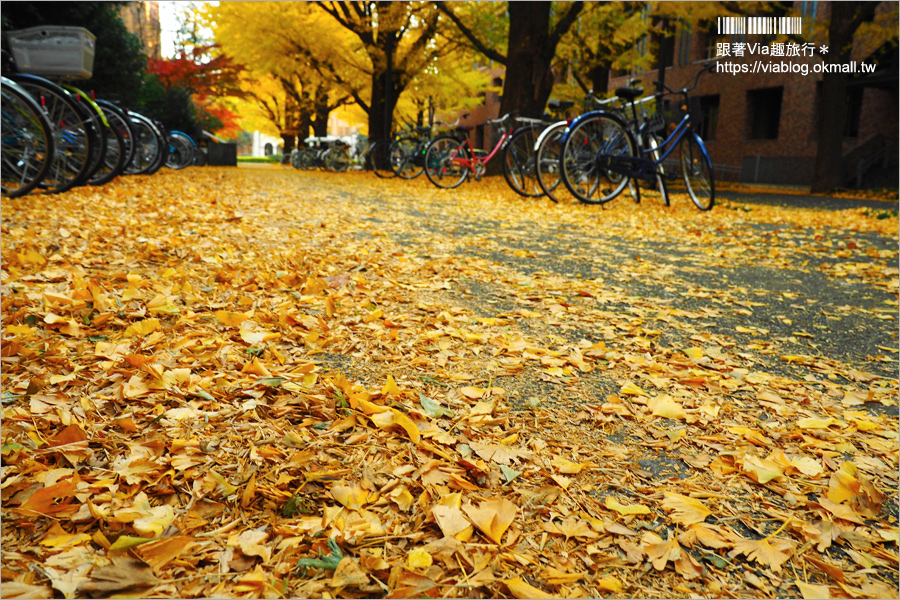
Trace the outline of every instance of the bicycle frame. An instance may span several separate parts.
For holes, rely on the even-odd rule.
[[[511,137],[512,131],[503,131],[498,142],[488,155],[484,156],[477,156],[467,136],[460,141],[466,148],[471,156],[471,158],[459,157],[454,157],[451,159],[453,163],[459,165],[468,169],[474,173],[477,173],[476,167],[485,167],[504,145],[507,140]]]

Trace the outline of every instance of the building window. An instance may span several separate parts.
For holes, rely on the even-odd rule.
[[[857,86],[847,89],[847,110],[844,133],[844,137],[856,138],[859,134],[860,118],[863,100],[863,86]]]
[[[782,105],[783,87],[776,87],[747,91],[747,100],[750,120],[749,125],[749,139],[760,140],[777,139]]]
[[[264,147],[264,155],[267,156],[271,156],[273,152],[273,147],[271,143],[266,143]]]
[[[715,140],[716,136],[720,99],[720,95],[715,95],[701,96],[698,100],[700,119],[698,130],[700,137],[705,140]]]

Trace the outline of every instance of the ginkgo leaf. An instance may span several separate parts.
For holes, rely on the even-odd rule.
[[[842,503],[859,495],[862,483],[858,480],[858,471],[853,463],[848,461],[843,463],[839,469],[832,474],[829,484],[829,489],[826,497],[831,501],[838,504]]]
[[[476,388],[471,386],[467,386],[462,388],[458,391],[468,398],[473,399],[479,399],[484,396],[485,390],[480,388]]]
[[[545,592],[527,583],[520,577],[508,579],[503,582],[508,588],[510,592],[515,598],[522,599],[534,599],[543,600],[556,598],[557,596]]]
[[[613,510],[623,515],[627,515],[650,514],[650,509],[645,506],[637,504],[631,505],[622,505],[619,501],[612,497],[606,497],[605,504],[606,508]]]
[[[408,512],[415,502],[415,499],[404,484],[400,486],[395,488],[386,494],[386,496],[396,503],[401,510]]]
[[[650,395],[641,388],[630,381],[625,383],[620,390],[620,394],[627,395],[644,396],[648,396]]]
[[[365,506],[369,500],[369,491],[355,486],[336,485],[331,487],[330,491],[333,497],[345,507],[351,510],[358,510]]]
[[[664,394],[650,399],[647,404],[654,416],[659,416],[671,419],[683,419],[687,416],[683,408],[679,403],[669,396]]]
[[[134,520],[132,525],[137,532],[142,536],[157,537],[174,521],[175,517],[174,509],[168,505],[161,505],[163,506],[152,507],[144,511],[145,516]]]
[[[832,596],[829,587],[826,585],[818,585],[806,583],[800,581],[796,581],[795,584],[801,592],[802,597],[806,600],[827,600],[833,597]]]
[[[419,396],[421,405],[425,414],[429,417],[434,419],[446,416],[453,416],[453,412],[443,407],[436,401],[424,395],[420,391]]]
[[[40,545],[56,549],[60,549],[87,543],[91,542],[91,536],[84,533],[76,533],[72,534],[68,533],[55,521],[51,527],[46,536],[41,540]]]
[[[733,540],[734,534],[731,534],[726,530],[718,526],[698,522],[689,526],[687,532],[703,545],[710,548],[719,549],[733,546]]]
[[[659,536],[648,532],[643,547],[654,568],[659,571],[665,569],[668,563],[672,562],[677,572],[688,579],[697,578],[702,572],[703,568],[693,557],[680,546],[676,538],[670,538],[664,542]]]
[[[693,347],[682,350],[690,358],[694,360],[700,360],[703,356],[703,350],[698,347]]]
[[[670,516],[674,521],[682,525],[689,525],[702,522],[713,512],[701,502],[699,500],[671,492],[664,492],[665,498],[662,503],[662,507],[666,510],[672,512]]]
[[[599,534],[593,530],[585,520],[566,519],[559,523],[544,523],[543,528],[550,533],[564,535],[567,540],[572,537],[587,539],[595,539],[599,538]]]
[[[568,573],[560,570],[554,567],[546,567],[540,574],[542,579],[549,585],[562,585],[574,583],[584,578],[584,574],[578,573]]]
[[[755,561],[777,572],[781,571],[781,565],[790,558],[790,553],[796,544],[789,541],[776,538],[770,543],[767,539],[753,540],[740,540],[735,542],[734,547],[727,555],[732,558],[744,553],[749,560]]]
[[[827,418],[809,418],[798,419],[796,426],[802,429],[826,429],[833,425],[841,425],[840,421],[831,417]]]
[[[122,535],[121,534],[109,548],[110,553],[122,552],[129,549],[134,548],[147,543],[154,542],[153,538]]]
[[[126,329],[122,336],[126,338],[135,337],[142,337],[160,329],[161,324],[158,318],[152,318],[136,322],[126,328]]]
[[[767,459],[762,459],[755,456],[749,455],[744,457],[743,464],[743,469],[756,483],[764,484],[772,480],[783,476],[784,474],[778,464],[771,460]]]
[[[577,474],[586,468],[595,467],[597,466],[593,463],[588,462],[582,463],[576,463],[565,458],[561,457],[554,457],[551,463],[560,473],[567,474]]]
[[[224,325],[232,327],[238,327],[249,318],[249,315],[243,313],[239,313],[221,310],[215,312],[215,316],[218,321]]]
[[[611,575],[610,575],[599,578],[593,581],[593,584],[598,590],[615,593],[621,593],[624,588],[622,581],[616,577]]]
[[[387,380],[381,391],[381,395],[401,395],[401,390],[397,385],[392,375],[388,375]]]
[[[387,411],[371,414],[369,417],[376,426],[380,428],[386,428],[395,425],[399,426],[405,430],[410,438],[414,443],[418,443],[420,439],[420,433],[415,423],[402,413],[395,409],[387,409]]]
[[[432,565],[433,559],[431,555],[426,551],[420,548],[416,548],[407,555],[407,566],[414,568],[419,568],[423,569]]]
[[[804,475],[811,477],[816,477],[824,471],[824,468],[820,462],[808,456],[800,456],[789,459],[789,465]]]
[[[436,522],[444,535],[450,537],[454,537],[460,541],[465,542],[469,540],[474,532],[473,525],[465,517],[461,509],[457,506],[449,506],[435,505],[431,510]]]
[[[508,484],[521,475],[522,471],[517,471],[509,468],[501,464],[500,467],[505,479]]]
[[[490,540],[497,544],[501,544],[503,534],[515,519],[518,509],[516,505],[505,499],[491,500],[481,502],[477,508],[472,505],[463,506],[463,510],[475,526]]]

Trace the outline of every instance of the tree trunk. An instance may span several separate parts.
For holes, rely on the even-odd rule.
[[[812,193],[827,192],[843,185],[843,135],[846,124],[847,112],[847,89],[848,75],[840,72],[823,73],[820,102],[817,143],[817,152],[812,183],[810,189]],[[831,13],[829,28],[829,51],[824,57],[824,64],[841,64],[850,62],[853,36],[861,23],[873,19],[877,3],[830,2]]]
[[[315,111],[315,116],[313,122],[313,126],[314,136],[319,137],[323,137],[327,136],[328,121],[331,110],[328,103],[328,95],[323,85],[316,90],[314,107]]]
[[[370,107],[368,115],[369,135],[370,140],[390,139],[392,129],[393,114],[400,91],[397,84],[397,76],[393,69],[393,56],[397,41],[390,33],[386,33],[382,48],[386,56],[381,61],[373,57],[372,92]]]
[[[509,19],[509,32],[506,71],[500,108],[500,116],[517,109],[519,116],[541,118],[554,84],[554,75],[551,69],[551,63],[556,48],[549,48],[550,2],[541,2],[510,1],[508,5]]]
[[[295,140],[297,136],[287,133],[282,132],[281,135],[283,142],[283,154],[286,155],[290,154],[295,145]]]

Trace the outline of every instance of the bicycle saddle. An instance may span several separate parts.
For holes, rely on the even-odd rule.
[[[573,107],[575,103],[572,101],[566,100],[550,99],[548,102],[548,107],[554,110],[559,110],[563,111]]]
[[[620,87],[616,89],[616,96],[626,100],[631,101],[643,95],[643,88],[624,87]]]

